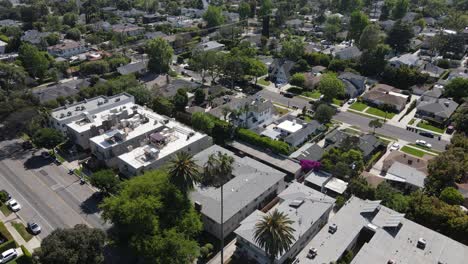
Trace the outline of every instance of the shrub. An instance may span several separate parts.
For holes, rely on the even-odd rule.
[[[291,77],[290,84],[293,85],[301,87],[304,87],[305,81],[305,77],[303,73],[296,73]]]
[[[260,136],[260,135],[254,132],[247,129],[246,129],[241,128],[237,130],[237,135],[239,139],[251,144],[254,145],[269,149],[274,152],[286,155],[288,155],[290,151],[290,148],[288,144],[284,142],[280,141],[273,140],[267,137]]]
[[[17,260],[17,263],[27,264],[31,264],[33,263],[33,259],[32,255],[27,248],[23,245],[20,246],[23,252],[23,256],[19,257],[21,258]]]
[[[11,234],[7,229],[3,222],[0,222],[0,234],[5,238],[8,240],[13,240],[13,238]]]
[[[16,248],[17,246],[16,241],[12,240],[8,240],[8,241],[4,243],[1,245],[0,246],[0,252],[3,252],[9,249]]]

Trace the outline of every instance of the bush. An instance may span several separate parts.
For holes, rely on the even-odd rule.
[[[0,234],[5,238],[8,240],[13,240],[13,238],[11,234],[7,229],[3,222],[0,222]],[[3,252],[2,250],[1,252]]]
[[[237,136],[239,139],[251,144],[254,145],[265,148],[270,149],[272,152],[281,154],[288,155],[290,151],[290,148],[288,144],[284,142],[280,141],[273,140],[267,137],[260,136],[260,135],[254,132],[247,129],[245,129],[241,128],[237,130]]]
[[[16,241],[12,240],[9,240],[1,245],[0,246],[0,252],[3,252],[9,249],[16,248],[17,246],[17,245]]]
[[[32,255],[24,245],[22,245],[20,246],[23,252],[23,256],[20,257],[17,261],[17,263],[26,264],[31,264],[33,263],[33,259]]]
[[[441,193],[439,198],[443,201],[451,205],[461,205],[464,201],[463,195],[456,189],[452,187],[446,187]]]
[[[0,190],[0,205],[6,202],[7,202],[8,198],[8,195],[6,191],[2,190]]]
[[[293,85],[301,87],[304,87],[305,81],[305,77],[303,73],[297,73],[293,75],[290,80],[290,84]]]

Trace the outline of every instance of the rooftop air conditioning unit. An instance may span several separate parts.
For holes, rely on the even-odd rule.
[[[71,116],[72,114],[69,110],[67,113],[67,116]]]
[[[331,224],[329,227],[329,228],[328,232],[332,234],[333,234],[337,231],[337,227],[338,228],[336,224]]]
[[[427,243],[425,239],[424,238],[420,238],[417,243],[417,247],[421,249],[425,249]]]

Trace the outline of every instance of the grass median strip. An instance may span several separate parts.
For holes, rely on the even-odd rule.
[[[418,127],[435,132],[441,134],[443,134],[445,130],[431,125],[428,123],[424,121],[422,121],[418,123],[417,126]]]
[[[354,103],[348,108],[351,109],[358,111],[362,111],[366,108],[369,107],[365,104],[360,102],[356,102]]]
[[[406,146],[403,146],[401,149],[401,151],[414,156],[418,157],[422,157],[427,153],[421,150],[418,150],[418,149]]]
[[[371,107],[369,107],[365,112],[369,114],[370,114],[384,118],[390,119],[394,117],[395,115],[395,113],[387,112],[387,116],[385,113],[385,111],[383,111],[377,108]]]
[[[6,204],[2,204],[0,207],[0,211],[6,216],[8,216],[12,213],[10,209],[8,208]]]
[[[25,226],[21,223],[15,222],[11,222],[12,225],[21,236],[27,242],[32,239],[33,236],[27,231]]]

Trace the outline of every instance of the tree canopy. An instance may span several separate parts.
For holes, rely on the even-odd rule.
[[[51,128],[41,128],[34,133],[31,139],[32,139],[33,143],[38,147],[49,149],[56,147],[56,146],[64,141],[64,137],[62,133],[59,131],[55,129]]]
[[[350,21],[349,38],[358,41],[360,38],[363,31],[369,24],[370,23],[368,18],[366,14],[365,14],[361,11],[355,10],[351,15]]]
[[[151,72],[158,73],[167,73],[169,70],[169,66],[171,62],[174,50],[172,48],[167,42],[167,41],[161,38],[155,38],[157,39],[150,40],[147,44],[146,51],[149,57],[148,68]]]
[[[322,76],[318,85],[318,90],[322,93],[324,97],[323,100],[330,102],[335,98],[338,96],[343,96],[345,92],[345,86],[343,82],[337,78],[336,74],[332,73],[328,73],[323,75]]]
[[[206,21],[207,25],[209,28],[218,26],[224,23],[224,16],[223,16],[221,8],[216,6],[210,5],[206,11],[203,16],[203,19]]]

